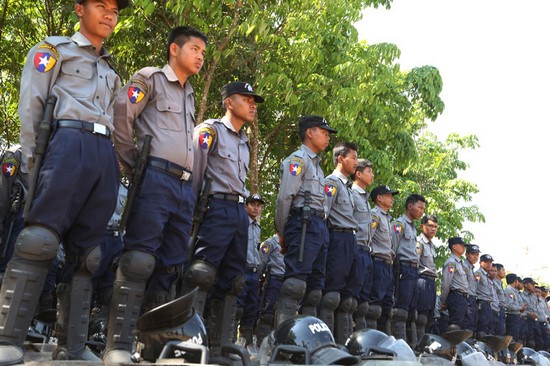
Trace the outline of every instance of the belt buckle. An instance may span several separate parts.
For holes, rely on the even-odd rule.
[[[182,173],[179,179],[184,181],[188,181],[191,175],[192,174],[186,171],[182,171]]]
[[[239,194],[238,197],[238,203],[242,204],[242,203],[246,202],[245,201],[244,197],[240,196]]]
[[[93,129],[92,133],[104,135],[106,136],[107,134],[107,127],[104,125],[96,123],[93,123]]]

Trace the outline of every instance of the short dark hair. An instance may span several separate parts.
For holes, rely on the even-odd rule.
[[[368,160],[363,158],[359,158],[361,159],[358,159],[358,163],[355,171],[351,176],[351,180],[355,180],[356,178],[356,173],[358,172],[362,172],[368,167],[372,168],[373,166],[373,164]]]
[[[505,267],[503,265],[499,263],[495,263],[494,266],[496,266],[497,270],[500,270]]]
[[[190,37],[196,37],[202,39],[207,45],[208,39],[206,35],[198,30],[187,26],[179,26],[171,30],[168,38],[167,47],[167,60],[171,59],[170,58],[170,44],[175,43],[180,47],[184,45],[188,40],[189,42]]]
[[[421,224],[425,224],[429,221],[431,221],[437,223],[438,223],[438,219],[437,218],[435,215],[424,215],[421,220]]]
[[[419,201],[422,202],[426,203],[426,202],[425,198],[421,195],[417,194],[412,194],[408,196],[405,203],[405,208],[406,210],[409,204],[414,204]]]
[[[357,144],[350,142],[339,142],[333,149],[333,161],[334,165],[337,165],[338,159],[339,156],[346,157],[352,150],[357,152],[358,148]]]

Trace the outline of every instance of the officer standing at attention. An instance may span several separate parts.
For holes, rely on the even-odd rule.
[[[491,305],[494,299],[494,288],[489,277],[489,271],[492,267],[493,257],[488,254],[483,254],[480,258],[480,268],[475,273],[475,277],[478,284],[477,289],[478,318],[476,332],[476,337],[480,339],[485,336],[491,334],[491,324],[493,317]]]
[[[474,268],[479,259],[480,251],[479,246],[474,244],[466,244],[466,261],[464,261],[469,287],[468,308],[465,319],[464,326],[465,329],[470,330],[475,333],[477,322],[477,318],[478,306],[476,301],[477,293],[477,281],[474,274]]]
[[[418,194],[412,194],[406,198],[405,207],[405,213],[392,223],[393,233],[392,239],[397,261],[396,265],[398,269],[399,277],[398,276],[395,292],[395,303],[392,312],[392,334],[398,339],[408,339],[408,343],[414,348],[417,342],[416,337],[416,314],[408,312],[411,310],[414,312],[418,296],[417,289],[417,283],[419,276],[418,270],[420,247],[416,240],[417,234],[414,220],[419,220],[424,214],[425,204],[425,198]]]
[[[523,279],[524,289],[524,296],[527,307],[526,311],[527,315],[526,345],[531,348],[539,348],[542,343],[540,329],[538,325],[539,320],[537,315],[538,305],[538,299],[536,295],[535,288],[537,284],[531,277],[526,277]]]
[[[431,328],[434,321],[434,314],[436,298],[436,287],[437,269],[435,263],[435,259],[436,255],[435,246],[432,240],[436,235],[438,228],[438,220],[436,216],[432,215],[425,215],[421,221],[421,234],[417,237],[417,241],[419,248],[419,277],[417,282],[418,300],[416,306],[418,314],[416,322],[417,341],[421,340],[426,330]]]
[[[302,312],[316,317],[316,309],[320,302],[325,284],[325,271],[329,236],[326,221],[326,195],[324,189],[324,174],[320,166],[319,154],[327,148],[330,140],[330,134],[338,131],[329,126],[324,117],[313,115],[306,115],[299,118],[299,132],[302,143],[301,147],[284,160],[280,168],[280,185],[277,201],[275,223],[281,238],[281,244],[285,251],[285,274],[276,312],[275,326],[277,327],[284,321],[296,315],[298,306],[302,301]],[[303,213],[309,213],[309,217],[304,217]],[[300,252],[305,253],[301,259]],[[303,225],[308,226],[303,231]]]
[[[506,301],[504,291],[502,280],[506,277],[506,271],[503,265],[498,263],[493,264],[495,265],[497,271],[496,273],[496,277],[493,281],[495,287],[495,291],[498,299],[499,307],[496,325],[495,330],[495,335],[500,336],[505,336],[505,305]]]
[[[249,148],[248,139],[243,127],[257,117],[257,103],[261,103],[265,100],[255,93],[251,85],[243,82],[232,82],[222,86],[221,95],[225,115],[220,119],[210,119],[197,126],[194,131],[195,166],[193,172],[193,188],[196,194],[200,193],[206,180],[211,180],[211,188],[209,192],[201,192],[209,196],[209,206],[199,230],[196,244],[190,266],[183,277],[183,291],[187,292],[199,287],[195,309],[203,315],[205,296],[212,287],[212,296],[208,325],[211,354],[218,356],[222,342],[233,343],[236,323],[236,298],[245,286],[244,276],[246,264],[249,219],[244,205],[248,192],[245,186],[249,165]]]
[[[521,329],[521,320],[520,318],[521,314],[525,312],[527,305],[522,299],[518,291],[519,283],[517,275],[513,273],[506,274],[507,287],[504,291],[506,304],[505,303],[506,317],[506,335],[511,335],[515,342],[522,342],[520,335]]]
[[[349,187],[349,175],[354,174],[357,166],[357,145],[350,142],[340,142],[333,149],[333,162],[335,166],[335,170],[325,178],[325,190],[327,205],[327,219],[329,230],[329,244],[327,253],[326,272],[331,274],[325,278],[325,286],[320,308],[320,319],[324,321],[335,335],[336,342],[343,345],[353,330],[353,313],[357,305],[357,300],[354,295],[357,287],[357,268],[354,263],[358,254],[357,242],[355,236],[358,226],[358,222],[354,215],[354,203],[352,193]]]
[[[80,29],[71,37],[49,37],[32,48],[27,56],[21,79],[20,96],[18,112],[22,122],[20,139],[23,155],[31,169],[39,169],[38,181],[30,209],[25,218],[25,227],[16,241],[14,254],[7,267],[0,295],[0,305],[3,310],[0,315],[0,365],[17,363],[23,360],[23,344],[51,263],[56,256],[60,241],[65,244],[67,267],[75,271],[71,281],[71,303],[58,303],[69,316],[70,327],[64,334],[58,333],[58,345],[52,357],[56,359],[98,359],[89,352],[85,352],[92,282],[91,277],[100,261],[101,255],[99,246],[105,233],[105,229],[116,205],[119,171],[116,155],[109,137],[113,128],[113,103],[120,86],[120,78],[109,64],[109,52],[102,47],[103,42],[113,31],[117,23],[119,11],[128,5],[128,0],[75,0],[75,12],[79,19]],[[32,157],[39,123],[42,119],[47,100],[49,96],[58,97],[53,112],[53,131],[40,167],[35,167]]]
[[[274,320],[275,306],[278,301],[283,281],[283,277],[285,270],[284,257],[281,251],[280,241],[278,233],[275,234],[260,244],[259,250],[260,256],[260,275],[265,274],[265,280],[263,286],[260,313],[256,327],[256,331],[258,343],[261,344],[262,340],[267,336],[272,329],[274,324]]]
[[[356,262],[358,283],[355,293],[358,303],[355,315],[355,329],[359,330],[367,328],[366,316],[369,308],[369,299],[374,269],[371,254],[372,249],[371,246],[372,235],[371,231],[372,223],[372,215],[369,200],[370,195],[366,188],[371,185],[374,179],[374,175],[372,169],[372,163],[366,159],[358,159],[357,168],[350,178],[353,180],[352,193],[355,205],[354,215],[358,222],[358,230],[356,236],[359,251]]]
[[[469,287],[463,261],[461,257],[465,251],[465,244],[461,237],[453,237],[448,240],[448,244],[452,254],[444,264],[442,271],[441,292],[441,310],[447,309],[449,313],[449,331],[463,329],[465,316],[467,311],[467,300],[469,296],[468,291]]]
[[[369,301],[369,309],[366,316],[368,326],[371,327],[376,323],[377,329],[390,335],[391,331],[389,323],[390,315],[393,304],[394,278],[392,266],[395,254],[392,244],[392,233],[390,227],[391,217],[388,210],[393,207],[393,196],[399,193],[398,191],[393,191],[387,186],[378,186],[371,191],[371,198],[374,204],[372,211],[372,221],[371,228],[372,238],[373,280]]]
[[[115,147],[127,175],[132,178],[139,154],[138,147],[142,146],[146,135],[152,135],[150,153],[141,182],[132,182],[141,185],[130,210],[124,241],[124,252],[120,259],[110,310],[108,341],[104,358],[105,363],[129,363],[133,332],[142,304],[147,311],[173,299],[179,266],[186,264],[195,197],[191,185],[193,164],[192,133],[194,126],[194,92],[188,78],[199,72],[203,64],[207,38],[200,32],[188,27],[176,27],[170,33],[167,44],[167,64],[163,68],[147,67],[138,71],[124,87],[115,104]]]
[[[244,290],[239,293],[237,300],[237,319],[239,323],[239,336],[245,340],[245,346],[249,349],[254,346],[253,339],[253,329],[258,317],[260,305],[259,288],[259,278],[260,256],[258,249],[260,243],[261,229],[258,220],[261,214],[262,208],[264,202],[262,198],[259,194],[251,194],[246,198],[245,207],[249,218],[248,235],[248,242],[246,260],[245,285]]]

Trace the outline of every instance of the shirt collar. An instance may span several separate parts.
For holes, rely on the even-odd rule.
[[[309,157],[313,159],[318,157],[319,156],[315,153],[308,147],[304,144],[301,145],[301,150],[303,150]]]
[[[361,194],[366,194],[367,192],[367,191],[363,189],[363,188],[358,185],[354,183],[353,182],[352,188],[357,191]]]
[[[95,49],[95,45],[94,47],[91,42],[81,33],[80,32],[76,32],[71,38],[79,47],[91,47]],[[109,54],[108,50],[103,47],[101,47],[100,53],[100,57],[110,57],[110,52]]]
[[[342,181],[344,185],[346,185],[348,181],[348,178],[342,174],[342,172],[336,169],[332,173]]]
[[[168,81],[173,82],[178,82],[179,84],[179,80],[173,69],[172,69],[170,65],[166,64],[162,69],[162,71],[165,75]],[[193,93],[193,89],[191,85],[187,79],[183,86],[186,95]]]

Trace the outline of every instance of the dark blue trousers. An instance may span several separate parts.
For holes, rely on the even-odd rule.
[[[403,263],[399,263],[399,267],[400,269],[399,273],[398,286],[398,290],[394,307],[402,309],[408,311],[412,308],[415,309],[418,296],[417,288],[418,274],[418,267],[412,267],[408,265]]]
[[[451,291],[447,297],[446,303],[449,314],[449,325],[457,325],[463,329],[464,327],[464,320],[466,315],[468,303],[466,298],[455,291]]]
[[[368,247],[362,246],[358,246],[358,255],[356,258],[355,264],[357,267],[357,283],[356,290],[354,296],[358,299],[358,303],[362,303],[368,301],[370,297],[371,290],[373,283],[374,270],[374,266],[372,258],[369,252]]]
[[[358,254],[357,244],[355,234],[346,232],[330,231],[330,236],[326,266],[326,273],[331,274],[325,278],[325,287],[323,290],[324,293],[333,292],[340,292],[342,300],[353,296],[358,284],[357,268],[354,264]]]
[[[241,291],[237,298],[237,305],[243,308],[243,314],[240,321],[240,325],[243,326],[253,327],[258,317],[260,308],[259,285],[259,276],[257,271],[255,272],[248,270],[245,273],[245,287],[243,291]]]
[[[279,298],[281,288],[283,283],[282,276],[278,277],[273,276],[269,276],[264,284],[261,305],[260,314],[275,314],[275,306]]]

